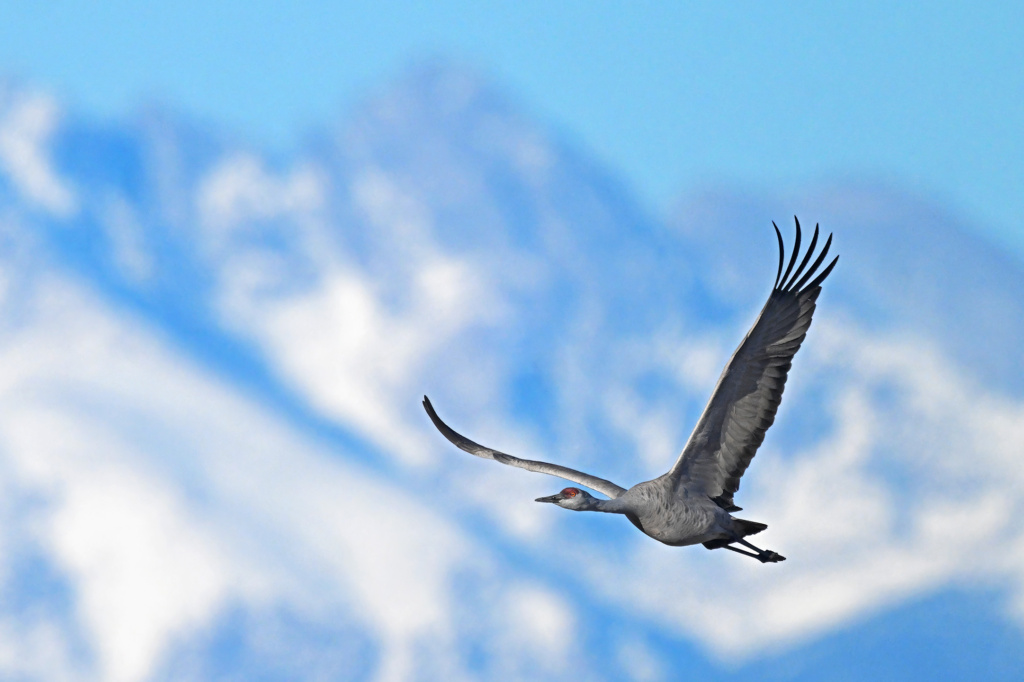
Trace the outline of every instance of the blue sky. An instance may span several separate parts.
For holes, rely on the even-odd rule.
[[[666,209],[680,193],[709,184],[730,183],[777,189],[840,175],[883,179],[937,200],[1024,256],[1024,10],[1019,3],[772,3],[607,2],[599,1],[493,3],[476,1],[338,3],[245,1],[152,3],[4,0],[0,28],[0,71],[51,88],[80,112],[100,118],[119,118],[145,102],[159,101],[280,150],[289,149],[308,130],[336,119],[373,89],[426,53],[459,57],[493,75],[532,111],[596,153],[658,211]]]

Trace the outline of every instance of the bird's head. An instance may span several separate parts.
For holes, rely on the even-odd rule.
[[[585,491],[574,487],[569,487],[564,489],[558,494],[547,497],[537,498],[536,502],[552,503],[567,509],[582,510],[591,507],[596,498]]]

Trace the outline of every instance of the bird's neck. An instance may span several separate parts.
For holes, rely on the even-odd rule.
[[[578,510],[581,511],[592,511],[608,513],[616,513],[625,514],[631,510],[622,498],[607,499],[592,498],[588,500],[588,505]]]

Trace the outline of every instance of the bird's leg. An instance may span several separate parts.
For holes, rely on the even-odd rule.
[[[755,558],[760,558],[760,555],[749,552],[743,549],[738,548],[727,544],[728,545],[722,545],[723,548],[739,553],[743,555],[748,556]]]
[[[756,557],[763,563],[773,563],[787,560],[784,557],[773,551],[769,550],[763,550],[741,538],[736,541],[748,548],[754,550],[757,554],[749,554],[747,555]]]

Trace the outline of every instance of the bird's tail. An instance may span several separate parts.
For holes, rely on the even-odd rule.
[[[744,537],[756,534],[764,530],[768,527],[767,524],[758,522],[734,518],[732,518],[733,526],[735,530],[740,537]]]

